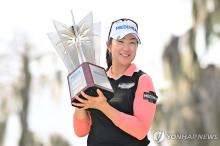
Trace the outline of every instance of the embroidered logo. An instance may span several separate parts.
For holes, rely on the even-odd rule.
[[[122,26],[118,26],[117,25],[116,30],[121,29],[131,29],[136,32],[137,32],[137,29],[135,27],[128,25],[120,25]]]
[[[158,97],[155,92],[151,91],[147,92],[144,92],[143,97],[145,99],[146,99],[150,102],[155,104],[157,101]]]
[[[119,83],[118,87],[122,89],[128,89],[132,88],[135,84],[134,82],[130,83]]]

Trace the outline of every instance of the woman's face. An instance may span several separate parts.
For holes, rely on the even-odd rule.
[[[138,44],[137,40],[135,36],[131,34],[129,34],[119,40],[112,40],[112,44],[108,45],[108,48],[112,55],[112,63],[114,64],[126,66],[132,64],[130,63],[134,60],[136,53],[136,49],[137,51]]]

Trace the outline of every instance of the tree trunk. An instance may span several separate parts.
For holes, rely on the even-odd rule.
[[[25,47],[25,52],[22,57],[23,71],[22,71],[24,74],[23,81],[23,85],[21,89],[20,88],[20,92],[22,103],[22,107],[20,112],[19,113],[21,125],[21,137],[19,142],[19,146],[29,146],[31,145],[30,140],[30,133],[28,127],[27,118],[28,114],[29,98],[30,87],[31,79],[31,75],[29,71],[29,63],[30,61],[28,57],[28,52],[30,48],[27,44]]]

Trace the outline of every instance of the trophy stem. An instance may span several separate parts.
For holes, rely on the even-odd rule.
[[[79,58],[79,63],[82,64],[83,62],[86,62],[86,60],[85,57],[82,51],[82,47],[80,41],[79,41],[76,43],[76,49],[77,49],[78,58]],[[78,43],[79,43],[79,44]],[[78,45],[77,45],[78,44]]]

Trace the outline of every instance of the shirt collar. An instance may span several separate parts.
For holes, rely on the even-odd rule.
[[[133,62],[128,68],[122,75],[129,76],[131,77],[133,74],[133,73],[137,71],[137,68],[135,64]],[[112,65],[107,72],[107,76],[111,78],[116,79],[120,78],[122,76],[118,77],[115,77],[112,72]]]

